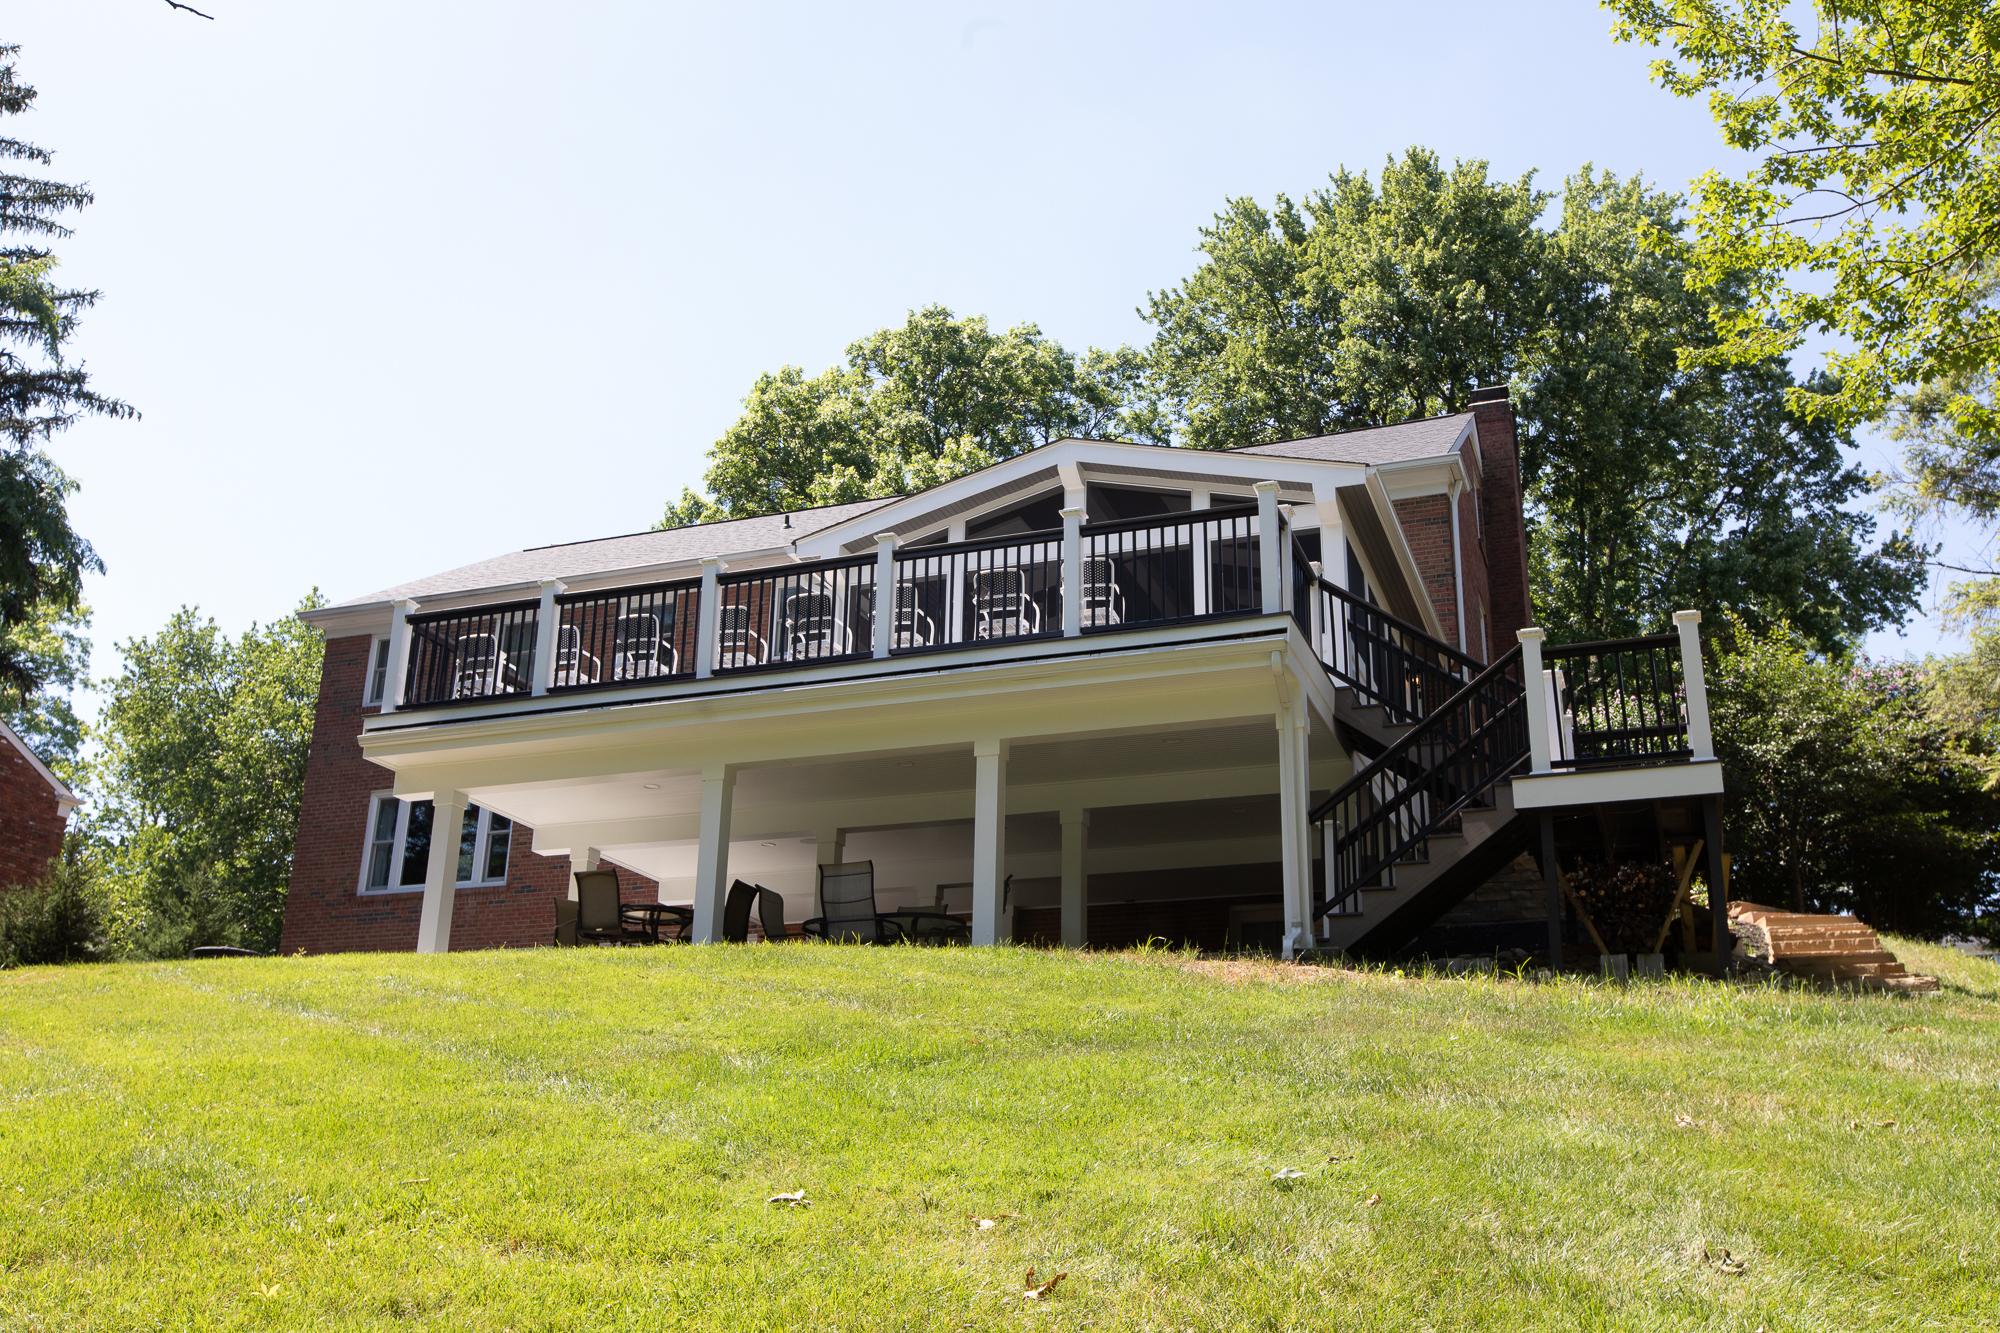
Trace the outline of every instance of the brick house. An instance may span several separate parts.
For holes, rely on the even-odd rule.
[[[82,803],[13,729],[0,720],[0,892],[40,880],[60,854],[70,812]]]
[[[1557,813],[1606,802],[1638,809],[1685,802],[1705,820],[1718,790],[1691,611],[1673,634],[1546,650],[1532,623],[1514,417],[1504,390],[1479,390],[1464,413],[1217,453],[1069,438],[913,495],[513,552],[311,612],[328,645],[283,936],[285,950],[505,947],[547,942],[573,865],[617,868],[628,900],[685,907],[693,939],[718,937],[727,885],[740,877],[780,894],[790,923],[815,915],[819,867],[870,862],[882,911],[948,913],[978,944],[1013,938],[1109,945],[1160,935],[1206,946],[1391,952],[1441,931],[1529,934],[1560,951],[1563,915],[1545,874]],[[457,858],[430,853],[436,826],[458,829]]]

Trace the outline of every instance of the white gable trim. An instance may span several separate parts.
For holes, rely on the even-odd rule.
[[[55,795],[61,813],[66,815],[82,804],[81,798],[72,792],[10,726],[0,720],[0,735],[16,749],[49,786]]]

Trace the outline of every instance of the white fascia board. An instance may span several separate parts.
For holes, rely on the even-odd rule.
[[[1366,487],[1391,538],[1391,546],[1401,572],[1423,613],[1423,628],[1435,638],[1443,639],[1445,633],[1399,521],[1389,491],[1379,474],[1372,472],[1367,477]]]
[[[1720,794],[1724,788],[1723,767],[1716,759],[1653,766],[1529,775],[1515,778],[1511,786],[1515,810],[1550,808],[1628,801],[1669,799]]]
[[[388,633],[393,615],[393,602],[385,601],[327,607],[303,613],[300,618],[308,625],[318,630],[326,640],[364,635],[377,636]]]
[[[1392,500],[1428,495],[1448,494],[1454,478],[1462,485],[1468,481],[1462,455],[1455,447],[1453,453],[1431,458],[1379,465],[1375,470]]]
[[[1303,489],[1357,484],[1367,470],[1364,465],[1235,453],[1202,451],[1123,442],[1063,439],[880,507],[854,519],[818,531],[794,544],[801,558],[826,558],[840,555],[843,544],[889,531],[901,532],[934,526],[933,514],[1023,475],[1055,467],[1059,475],[1067,464],[1087,473],[1092,465],[1135,466],[1142,463],[1152,470],[1170,472],[1184,470],[1192,477],[1227,477],[1247,486],[1261,480],[1273,480]]]

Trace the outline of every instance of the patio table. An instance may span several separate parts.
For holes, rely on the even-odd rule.
[[[649,943],[662,943],[662,924],[677,927],[676,941],[685,942],[691,937],[694,915],[691,907],[655,903],[623,905],[620,910],[621,919],[643,931]]]

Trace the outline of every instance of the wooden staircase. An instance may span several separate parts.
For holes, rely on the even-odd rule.
[[[1733,902],[1728,912],[1739,941],[1751,952],[1787,974],[1820,981],[1886,991],[1929,992],[1939,989],[1935,977],[1908,973],[1903,964],[1883,948],[1874,930],[1852,916],[1797,913],[1748,902]]]

